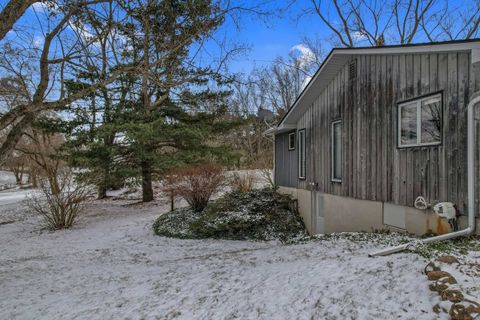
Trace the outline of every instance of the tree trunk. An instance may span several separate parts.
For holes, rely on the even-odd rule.
[[[59,185],[57,176],[49,176],[48,179],[50,186],[52,195],[56,195],[60,193],[60,185]]]
[[[107,196],[107,190],[106,186],[99,186],[97,192],[98,190],[98,197],[99,201],[101,199],[105,199]]]
[[[21,180],[20,173],[19,169],[15,168],[12,170],[15,177],[16,183],[16,185],[21,185]]]
[[[153,201],[153,197],[152,176],[152,167],[150,162],[148,161],[143,161],[141,165],[142,171],[142,201],[144,202],[148,202]]]
[[[32,4],[39,1],[35,0],[10,0],[0,13],[0,40],[2,40],[5,36],[13,27],[13,26],[17,21],[25,12],[28,7]]]

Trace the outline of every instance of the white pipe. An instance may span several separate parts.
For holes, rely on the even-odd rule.
[[[437,236],[425,239],[413,241],[409,243],[385,249],[369,254],[369,257],[380,256],[386,255],[404,250],[413,245],[419,243],[429,243],[437,241],[445,240],[461,236],[465,236],[469,235],[475,231],[475,196],[474,192],[475,174],[474,167],[475,153],[475,136],[474,113],[474,108],[475,104],[480,102],[480,93],[477,93],[470,101],[467,108],[467,170],[468,208],[468,227],[463,230]]]

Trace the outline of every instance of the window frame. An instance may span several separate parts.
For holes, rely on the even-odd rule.
[[[343,177],[343,168],[341,168],[341,171],[340,178],[336,178],[335,175],[335,126],[340,125],[342,138],[339,145],[342,149],[341,150],[341,156],[340,165],[342,165],[343,161],[343,121],[342,119],[338,119],[331,122],[331,155],[331,182],[338,183],[342,183]]]
[[[444,100],[443,91],[438,91],[440,92],[430,93],[425,95],[419,96],[403,101],[397,103],[397,149],[403,149],[419,147],[427,147],[438,146],[443,144],[443,130],[444,108]],[[422,144],[421,139],[422,139],[421,112],[422,101],[434,98],[439,96],[440,102],[440,106],[441,110],[440,115],[440,141],[423,143]],[[412,144],[402,144],[401,141],[402,136],[401,135],[401,111],[404,106],[410,105],[415,102],[416,104],[416,118],[417,142]]]
[[[306,178],[306,130],[305,128],[297,131],[298,161],[298,179],[303,180],[307,179]],[[302,145],[301,140],[303,136],[303,151],[302,149]],[[304,172],[302,172],[302,162],[303,164]],[[301,153],[303,153],[303,158],[301,157]]]
[[[296,148],[296,136],[295,132],[292,132],[288,134],[288,150],[291,151],[295,150]],[[292,135],[293,137],[293,146],[291,146],[290,142],[292,141],[291,138]]]

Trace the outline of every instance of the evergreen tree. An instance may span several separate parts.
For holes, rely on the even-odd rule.
[[[119,132],[124,134],[122,158],[129,164],[129,168],[137,168],[141,170],[132,173],[141,177],[143,202],[153,200],[152,180],[154,173],[161,173],[170,167],[207,157],[216,157],[225,153],[221,148],[208,144],[208,138],[228,127],[221,119],[225,111],[225,99],[228,92],[208,90],[210,84],[218,81],[216,73],[209,68],[196,66],[192,57],[192,47],[211,35],[223,21],[223,15],[219,4],[208,0],[191,1],[185,0],[156,1],[148,0],[140,4],[124,3],[124,8],[131,19],[125,27],[125,36],[129,44],[131,62],[141,64],[143,68],[129,91],[130,103],[124,113]],[[207,111],[207,105],[215,107]]]
[[[98,187],[100,198],[105,197],[107,189],[120,184],[127,178],[133,178],[141,183],[144,202],[153,200],[152,180],[159,177],[170,168],[184,164],[206,160],[229,162],[233,156],[225,147],[215,142],[215,136],[227,131],[238,123],[229,120],[227,112],[227,101],[230,95],[228,84],[211,68],[194,64],[192,48],[211,34],[224,21],[220,6],[208,0],[192,1],[179,0],[163,1],[148,0],[144,2],[119,2],[128,18],[119,28],[122,33],[122,56],[114,59],[122,59],[122,65],[141,66],[141,72],[126,73],[108,86],[103,87],[79,103],[69,106],[68,111],[74,114],[73,120],[62,124],[68,139],[65,150],[72,165],[84,168],[83,177]],[[108,57],[102,60],[101,67],[93,61],[86,60],[78,72],[76,80],[68,82],[68,90],[73,93],[106,77],[116,70],[108,70]],[[100,41],[99,56],[108,56],[108,41]],[[108,35],[98,32],[97,39],[108,39]],[[89,21],[93,26],[101,23]]]

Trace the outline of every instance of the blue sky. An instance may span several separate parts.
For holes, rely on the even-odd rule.
[[[306,0],[303,0],[289,7],[287,11],[274,16],[270,16],[264,21],[250,17],[243,17],[240,23],[240,27],[238,30],[231,20],[227,20],[218,32],[220,37],[226,36],[231,41],[237,41],[250,47],[247,53],[238,56],[234,59],[229,67],[230,71],[237,72],[247,72],[251,70],[254,65],[260,66],[270,64],[276,57],[281,56],[286,57],[294,46],[302,43],[302,39],[306,36],[313,36],[312,31],[322,38],[329,33],[328,32],[318,18],[313,16],[305,16],[297,22],[297,17],[300,11],[300,5],[305,4]],[[42,19],[42,7],[37,6],[37,16],[33,7],[29,8],[19,22],[16,24],[16,28],[30,28],[35,29],[36,40],[40,44],[44,38],[41,31],[38,27],[38,19]],[[269,8],[278,9],[284,7],[284,1],[273,1]],[[6,0],[0,0],[0,8],[3,8],[8,1]],[[329,51],[329,43],[325,42],[325,50]],[[256,0],[246,0],[247,5],[251,1]],[[15,40],[22,41],[20,38]]]
[[[231,67],[232,71],[239,72],[248,72],[254,64],[258,66],[269,64],[278,56],[282,56],[286,57],[294,46],[301,44],[305,37],[317,37],[324,39],[329,35],[329,31],[320,21],[318,17],[312,16],[304,16],[300,19],[296,19],[300,11],[300,6],[297,4],[290,7],[288,11],[276,17],[271,17],[266,22],[256,19],[247,18],[243,20],[239,31],[229,21],[222,27],[222,31],[227,31],[234,39],[250,45],[250,49],[248,53],[239,57],[232,63]],[[329,41],[323,41],[322,46],[327,53],[331,47]]]

